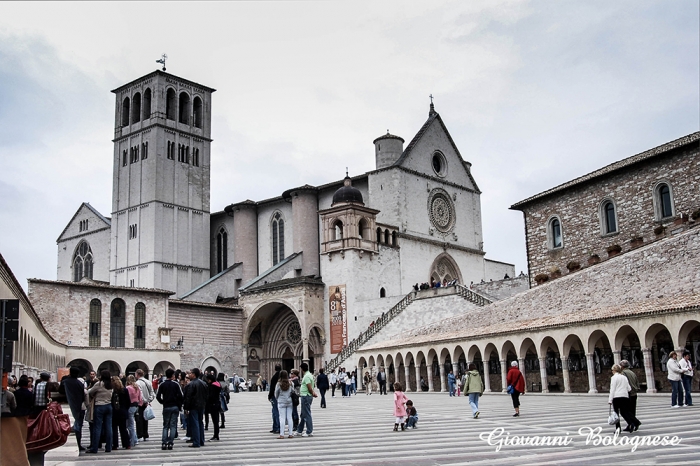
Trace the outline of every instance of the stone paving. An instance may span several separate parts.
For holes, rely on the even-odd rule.
[[[636,434],[622,434],[623,442],[646,436],[678,436],[681,442],[675,446],[639,446],[634,453],[631,445],[586,445],[586,437],[578,434],[580,428],[602,428],[600,435],[610,441],[614,429],[606,423],[608,414],[607,395],[526,395],[522,397],[521,417],[514,419],[510,397],[502,394],[487,394],[481,398],[479,419],[473,419],[466,397],[452,398],[442,393],[408,393],[419,413],[418,429],[393,433],[393,396],[359,394],[350,398],[327,398],[328,409],[320,409],[318,397],[313,404],[314,434],[312,438],[279,439],[270,432],[270,406],[264,393],[232,394],[225,430],[221,431],[219,442],[209,442],[201,449],[188,448],[182,438],[177,439],[173,451],[161,451],[160,446],[160,416],[149,423],[150,442],[142,442],[134,449],[78,456],[74,437],[70,436],[68,444],[47,454],[46,465],[92,464],[97,465],[178,465],[205,464],[250,465],[293,463],[341,465],[438,465],[447,464],[516,465],[679,464],[700,464],[700,406],[670,409],[670,394],[640,395],[637,415],[643,424]],[[503,445],[498,452],[498,437],[490,443],[482,438],[501,428],[505,430],[501,438],[519,436],[569,436],[569,445],[541,446]],[[213,434],[211,429],[206,432],[208,440]]]

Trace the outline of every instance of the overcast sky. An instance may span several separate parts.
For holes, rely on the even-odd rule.
[[[0,3],[0,251],[24,287],[28,277],[56,279],[56,240],[82,201],[110,217],[114,118],[114,89],[159,67],[154,61],[166,51],[168,72],[213,87],[212,212],[243,199],[259,200],[279,195],[287,188],[307,183],[315,185],[343,178],[346,165],[353,176],[375,168],[372,140],[389,130],[409,141],[426,120],[431,92],[437,108],[480,187],[486,257],[515,264],[518,271],[527,270],[521,212],[507,210],[511,204],[595,169],[700,129],[700,9],[698,1],[429,1],[306,2]]]

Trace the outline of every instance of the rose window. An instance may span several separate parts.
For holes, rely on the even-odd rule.
[[[431,223],[435,228],[441,232],[446,233],[453,229],[455,222],[455,210],[452,201],[447,193],[441,189],[434,189],[429,198],[429,215]]]
[[[293,322],[288,326],[287,331],[287,340],[295,345],[301,341],[301,328],[298,322]]]

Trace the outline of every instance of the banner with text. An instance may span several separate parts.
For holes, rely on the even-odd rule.
[[[330,334],[331,354],[338,354],[348,343],[347,317],[346,296],[346,285],[338,285],[330,287],[329,305],[330,315]]]

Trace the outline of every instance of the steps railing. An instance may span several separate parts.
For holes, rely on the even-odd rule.
[[[480,306],[485,306],[494,302],[485,297],[479,294],[460,284],[455,284],[458,294],[464,298]]]
[[[334,371],[337,367],[358,349],[366,343],[395,317],[403,311],[414,299],[414,292],[411,292],[395,305],[387,312],[383,313],[378,319],[363,332],[362,332],[344,348],[330,361],[326,365],[326,372]]]

